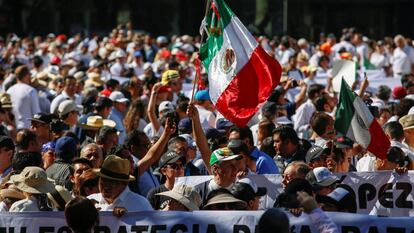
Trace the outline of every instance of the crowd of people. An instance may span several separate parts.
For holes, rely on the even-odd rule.
[[[412,40],[399,35],[379,41],[368,38],[353,28],[344,29],[342,35],[322,34],[319,42],[311,43],[302,38],[298,40],[288,36],[277,38],[256,37],[262,47],[282,65],[283,71],[279,84],[247,127],[239,127],[222,117],[215,109],[209,95],[207,72],[202,68],[198,89],[192,98],[192,88],[197,72],[196,60],[201,38],[186,35],[166,37],[134,32],[131,24],[117,26],[107,37],[62,34],[19,38],[15,33],[0,39],[0,211],[18,212],[27,211],[65,211],[68,223],[72,229],[91,228],[98,223],[97,214],[90,214],[87,219],[75,214],[81,212],[112,211],[115,216],[121,216],[128,212],[150,210],[170,211],[221,210],[259,210],[260,199],[269,191],[257,185],[249,176],[255,174],[282,174],[284,191],[276,197],[275,207],[288,209],[294,215],[310,214],[320,232],[337,232],[336,226],[324,212],[331,211],[356,213],[355,194],[332,173],[391,170],[403,173],[414,167],[414,50]],[[391,141],[386,160],[377,158],[360,145],[337,133],[334,126],[338,95],[332,89],[331,65],[338,59],[354,60],[360,69],[380,69],[386,77],[401,80],[401,85],[393,88],[383,85],[372,92],[367,79],[358,79],[352,87],[364,101]],[[211,175],[211,179],[197,185],[175,184],[177,177]],[[317,76],[326,76],[324,85],[314,81]],[[272,210],[263,217],[264,223],[268,214],[282,215],[276,210]]]

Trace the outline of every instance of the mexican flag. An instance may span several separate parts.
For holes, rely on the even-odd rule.
[[[200,47],[200,56],[203,64],[208,71],[209,89],[210,97],[217,110],[226,118],[238,126],[245,126],[266,100],[270,94],[278,84],[281,76],[281,66],[275,59],[268,55],[226,4],[223,0],[213,0],[207,15],[204,20],[204,24],[208,37],[205,44]]]
[[[342,79],[339,102],[337,107],[336,118],[334,126],[337,131],[361,145],[377,157],[381,159],[386,159],[386,154],[390,144],[389,140],[386,136],[378,122],[375,119],[362,99],[353,92],[346,82]]]

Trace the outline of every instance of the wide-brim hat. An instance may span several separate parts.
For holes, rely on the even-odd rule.
[[[9,198],[17,199],[19,200],[24,199],[26,198],[20,190],[16,188],[17,187],[13,185],[9,185],[9,187],[5,189],[1,189],[0,192],[0,199]]]
[[[104,81],[101,78],[99,74],[95,73],[90,73],[86,76],[88,76],[88,78],[85,82],[85,86],[92,86],[90,85],[97,87],[102,87],[104,85]]]
[[[104,119],[100,116],[91,116],[87,118],[87,123],[85,124],[79,124],[79,127],[86,130],[98,130],[103,127],[105,126],[113,128],[116,126],[116,122],[112,120],[106,119]]]
[[[404,116],[399,119],[399,123],[402,125],[404,130],[410,129],[414,128],[414,114],[409,114]]]
[[[204,207],[205,208],[215,204],[226,203],[240,203],[244,205],[245,208],[247,205],[245,201],[235,198],[232,194],[226,193],[220,193],[210,199]]]
[[[54,185],[53,180],[48,179],[45,171],[39,167],[32,167],[30,166],[23,169],[23,171],[19,174],[10,176],[10,179],[17,188],[22,191],[33,194],[45,194],[52,191],[54,189]]]
[[[99,169],[93,169],[94,173],[98,176],[104,178],[119,181],[134,181],[135,177],[131,175],[130,176],[129,170],[130,172],[130,164],[129,160],[121,158],[115,155],[109,155],[104,161],[101,168]]]
[[[10,109],[12,108],[12,104],[10,95],[8,93],[4,92],[5,93],[0,94],[0,98],[1,108],[6,109]]]
[[[189,186],[184,185],[181,185],[174,187],[173,190],[168,191],[159,193],[155,195],[165,196],[173,199],[185,206],[189,211],[192,211],[199,210],[199,206],[201,203],[201,198],[200,196],[195,189]],[[188,197],[185,196],[190,196]],[[191,198],[192,200],[189,199]]]

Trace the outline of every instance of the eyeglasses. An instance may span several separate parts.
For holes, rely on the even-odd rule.
[[[185,166],[183,164],[179,164],[173,163],[175,164],[169,164],[168,167],[174,170],[185,169]]]

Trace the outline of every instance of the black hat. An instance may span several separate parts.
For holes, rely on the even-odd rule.
[[[107,97],[101,96],[100,96],[93,105],[96,107],[112,107],[113,105],[113,101]]]
[[[316,146],[312,146],[307,152],[305,158],[305,162],[308,163],[320,157],[322,154],[324,150],[322,147]]]
[[[222,137],[223,135],[215,128],[209,128],[205,129],[205,134],[207,139],[218,139]]]
[[[257,187],[256,183],[249,178],[243,178],[239,180],[238,180],[232,187],[230,191],[235,197],[242,200],[246,202],[248,202],[256,197],[260,197],[266,195],[267,191],[268,190],[264,187]]]
[[[15,150],[15,146],[13,141],[10,137],[4,136],[0,136],[0,148],[4,148],[4,147],[10,150]]]
[[[275,207],[292,208],[298,208],[300,207],[300,203],[297,199],[297,192],[300,191],[304,191],[310,195],[312,196],[313,194],[312,187],[308,181],[304,179],[294,179],[288,183],[285,189],[285,191],[278,196],[275,205],[277,206]]]
[[[52,114],[44,113],[39,113],[32,116],[34,117],[29,119],[32,121],[34,121],[39,122],[45,124],[50,124],[52,122],[53,118],[54,118]]]
[[[316,198],[317,202],[320,203],[329,204],[335,206],[339,212],[343,212],[356,213],[357,208],[356,204],[356,200],[355,196],[350,190],[343,186],[339,186],[334,190],[332,192],[325,196],[321,195],[317,195]]]
[[[163,168],[165,166],[169,164],[172,164],[178,161],[178,160],[182,160],[183,163],[185,163],[185,158],[180,155],[177,153],[173,151],[169,151],[162,155],[159,161],[159,168]]]

